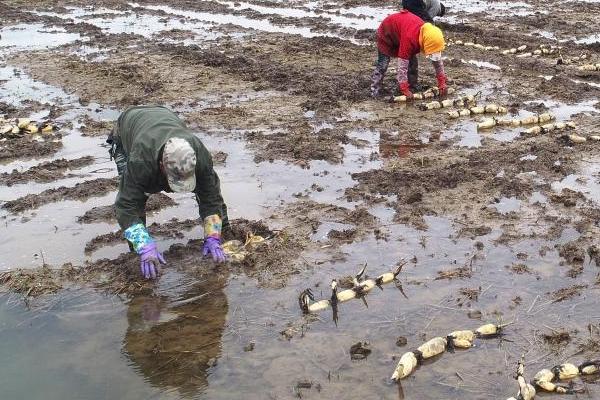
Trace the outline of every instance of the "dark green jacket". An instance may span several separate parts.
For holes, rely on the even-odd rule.
[[[145,214],[145,205],[149,194],[165,191],[170,192],[166,179],[159,169],[159,156],[164,145],[172,136],[188,139],[196,154],[196,185],[195,192],[202,220],[209,215],[218,214],[225,222],[227,218],[225,205],[220,190],[220,181],[213,167],[212,156],[198,138],[189,131],[182,120],[167,108],[154,106],[136,106],[128,109],[119,116],[113,135],[122,148],[127,160],[126,168],[121,176],[119,190],[115,204],[117,218],[122,230],[135,224],[143,222],[142,218]]]

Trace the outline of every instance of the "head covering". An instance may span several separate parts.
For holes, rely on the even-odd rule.
[[[196,186],[196,178],[195,174],[196,162],[196,155],[194,150],[188,141],[182,138],[171,138],[166,143],[164,147],[162,160],[169,187],[175,192],[190,192],[194,190]]]
[[[421,50],[427,55],[443,51],[445,47],[445,43],[442,31],[437,27],[430,23],[426,23],[421,27],[420,36],[420,40]]]

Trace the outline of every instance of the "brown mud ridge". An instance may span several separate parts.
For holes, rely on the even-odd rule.
[[[56,139],[50,140],[48,138],[44,141],[40,142],[32,140],[28,137],[12,139],[0,143],[0,161],[26,158],[41,157],[51,155],[58,151],[63,145],[59,139],[61,135],[53,135]]]
[[[323,160],[333,163],[339,163],[343,160],[344,151],[341,144],[349,143],[350,140],[346,134],[340,131],[335,131],[331,129],[324,129],[318,132],[306,122],[290,127],[289,131],[269,134],[264,134],[254,131],[246,134],[246,140],[251,143],[253,147],[257,148],[258,152],[254,159],[255,162],[270,161],[277,159],[281,159],[308,167],[308,160]]]
[[[4,173],[0,174],[0,184],[8,186],[25,183],[31,181],[39,183],[46,183],[77,175],[71,174],[67,174],[66,171],[80,168],[91,165],[94,161],[93,156],[85,156],[80,158],[71,160],[63,159],[59,159],[42,163],[36,166],[32,167],[25,171],[21,172],[15,169],[10,173]]]
[[[115,222],[116,220],[114,205],[109,205],[107,206],[103,206],[95,207],[85,212],[83,216],[78,217],[78,222],[81,223]],[[170,197],[163,193],[158,193],[156,194],[151,194],[148,199],[145,210],[147,212],[151,212],[178,205],[178,203]]]
[[[258,278],[260,284],[281,287],[290,275],[298,271],[294,266],[301,251],[305,245],[305,240],[291,230],[281,230],[274,233],[262,221],[232,220],[232,229],[227,238],[244,241],[249,233],[257,234],[270,239],[261,244],[249,254],[243,262],[218,265],[209,258],[202,258],[202,240],[191,240],[186,244],[174,244],[164,254],[168,263],[164,268],[164,273],[173,268],[192,276],[217,275],[226,276],[230,273],[245,273],[249,276]],[[81,266],[73,266],[70,262],[57,269],[46,266],[35,269],[17,269],[0,273],[0,288],[32,297],[55,293],[68,286],[90,286],[114,294],[126,294],[130,295],[148,293],[152,292],[153,282],[144,280],[139,273],[139,257],[134,253],[127,252],[114,259],[103,259],[93,262],[88,262]],[[197,221],[190,220],[183,222],[192,225]],[[166,229],[169,223],[159,229]],[[175,222],[170,229],[174,230]]]
[[[424,228],[422,217],[426,215],[441,215],[449,212],[459,214],[465,212],[465,207],[473,207],[473,202],[481,208],[494,202],[499,196],[515,197],[524,201],[534,190],[551,191],[546,183],[533,183],[520,178],[519,174],[535,171],[549,182],[560,179],[575,171],[575,163],[583,153],[566,152],[561,143],[550,137],[538,137],[505,144],[491,142],[488,146],[474,150],[453,149],[440,152],[439,146],[446,147],[445,143],[433,144],[429,148],[407,158],[390,164],[387,168],[356,173],[351,176],[360,183],[354,187],[346,190],[346,196],[350,199],[372,199],[378,195],[397,195],[396,211],[398,220]],[[526,154],[535,154],[538,158],[525,164],[519,159]],[[484,232],[489,228],[479,226],[478,229]],[[494,215],[488,210],[488,215]],[[505,171],[499,176],[501,170]]]
[[[82,125],[80,129],[82,133],[82,136],[108,136],[113,127],[114,123],[113,121],[99,121],[95,120],[87,115],[85,115],[81,121]]]
[[[84,201],[91,197],[101,196],[117,189],[118,183],[117,178],[100,178],[76,184],[74,187],[61,187],[54,189],[48,189],[39,194],[30,194],[5,203],[1,207],[13,213],[16,213],[31,209],[36,209],[43,205],[54,202],[59,202],[65,200],[75,200]]]
[[[148,226],[148,231],[153,237],[168,238],[184,238],[182,231],[187,231],[202,224],[199,219],[189,219],[182,221],[180,221],[174,218],[170,221],[162,224],[154,223]],[[90,253],[102,247],[125,242],[122,229],[118,231],[100,235],[87,242],[85,246],[85,252]]]
[[[194,239],[185,244],[173,244],[164,254],[168,263],[166,270],[173,268],[191,275],[243,273],[250,277],[256,278],[261,286],[277,288],[285,287],[289,277],[311,266],[301,255],[303,251],[319,245],[310,241],[309,236],[315,233],[321,223],[323,212],[327,212],[330,221],[356,225],[356,240],[377,229],[377,219],[364,208],[349,209],[337,206],[306,201],[299,201],[286,207],[279,213],[272,216],[271,220],[276,221],[281,219],[292,225],[273,231],[264,222],[241,219],[231,220],[231,230],[224,232],[224,240],[237,240],[244,241],[249,234],[264,236],[267,240],[255,247],[242,262],[227,263],[225,267],[214,264],[210,258],[201,258],[202,239]],[[133,253],[125,253],[114,259],[103,259],[76,267],[69,263],[59,268],[17,269],[0,274],[0,288],[31,296],[55,293],[65,286],[90,286],[113,293],[140,294],[152,291],[152,282],[144,281],[139,274],[139,258]],[[179,221],[175,220],[164,224],[152,224],[149,229],[156,234],[174,238],[182,237],[180,230],[189,230],[199,224],[199,220],[191,220]],[[122,239],[115,234],[101,235],[91,247]],[[331,244],[344,244],[346,239],[339,240],[332,238]]]
[[[372,58],[371,50],[351,45],[346,41],[340,39],[319,37],[307,39],[292,38],[285,36],[278,38],[266,36],[257,49],[256,43],[238,43],[234,46],[203,49],[197,46],[158,45],[161,52],[175,56],[181,56],[191,64],[218,68],[229,74],[237,76],[246,81],[261,85],[261,89],[272,89],[289,92],[295,95],[303,95],[310,98],[304,106],[308,109],[337,107],[340,101],[362,101],[369,98],[370,78],[363,71],[352,73],[340,68],[342,59],[365,59],[365,52],[369,53],[368,61]],[[298,61],[279,62],[263,54],[270,45],[275,45],[284,50],[284,54],[296,54],[309,51],[314,52],[314,48],[319,48],[319,54],[325,65],[308,65],[314,61],[304,62],[301,57]],[[333,65],[328,65],[328,55],[335,56]],[[334,64],[337,59],[340,65]]]

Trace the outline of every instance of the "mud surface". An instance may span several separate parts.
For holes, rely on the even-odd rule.
[[[116,189],[118,185],[117,179],[100,178],[76,184],[74,187],[60,187],[56,189],[50,189],[38,194],[32,194],[4,203],[2,207],[11,212],[16,213],[31,209],[35,209],[45,204],[66,200],[78,200],[82,201],[90,197],[99,196],[103,195]]]
[[[21,172],[15,169],[10,173],[4,173],[0,174],[0,184],[11,186],[15,184],[20,184],[28,182],[46,183],[65,178],[74,176],[74,173],[67,173],[67,171],[74,170],[90,165],[94,162],[93,156],[85,156],[74,160],[61,159],[45,162]]]
[[[541,368],[599,358],[600,320],[597,309],[600,280],[600,141],[600,74],[578,69],[584,63],[599,63],[597,24],[597,1],[447,2],[448,15],[436,21],[448,38],[444,67],[457,96],[476,95],[476,103],[507,106],[508,114],[449,118],[444,110],[421,111],[416,104],[390,103],[390,96],[397,92],[393,59],[379,99],[369,97],[370,76],[377,54],[373,39],[379,21],[398,7],[398,1],[329,2],[147,0],[135,3],[101,0],[90,7],[86,1],[4,0],[0,12],[0,116],[54,122],[61,129],[52,136],[5,137],[0,140],[0,254],[0,328],[5,346],[0,346],[0,380],[5,398],[227,399],[231,397],[333,399],[477,399],[506,398],[518,392],[513,373],[523,353],[528,380]],[[268,239],[248,246],[245,260],[219,265],[202,255],[203,233],[192,194],[151,195],[147,204],[148,227],[167,261],[157,282],[140,279],[138,255],[129,253],[113,213],[118,180],[113,160],[108,159],[105,138],[121,111],[134,104],[162,104],[176,111],[211,152],[233,225],[223,238],[244,243],[250,234]],[[398,386],[388,381],[400,355],[429,339],[459,329],[473,329],[487,322],[508,323],[499,339],[477,339],[474,347],[428,360]],[[403,265],[399,280],[331,310],[303,316],[298,305],[298,294],[309,287],[317,300],[330,298],[332,278],[345,288],[364,265],[370,278]],[[576,130],[524,135],[525,127],[500,126],[479,131],[476,124],[486,117],[523,118],[550,112],[557,122],[574,121]],[[597,379],[573,380],[587,398],[597,398],[600,392]],[[420,56],[420,83],[435,85],[434,68]],[[514,54],[461,45],[457,41],[510,49],[525,44],[527,50]],[[522,54],[553,46],[554,53],[530,57]],[[576,144],[567,135],[575,133],[588,139]]]
[[[83,223],[110,222],[116,221],[116,215],[113,205],[96,207],[95,207],[85,212],[82,216],[78,217],[78,222]],[[177,202],[170,197],[162,193],[157,193],[149,196],[145,209],[148,212],[158,211],[165,208],[177,205]]]

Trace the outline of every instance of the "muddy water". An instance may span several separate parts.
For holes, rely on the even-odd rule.
[[[345,191],[357,184],[350,174],[411,162],[417,171],[431,161],[429,126],[442,126],[440,142],[457,145],[438,149],[437,158],[464,147],[483,151],[502,142],[510,145],[518,140],[518,129],[477,132],[473,118],[443,124],[435,113],[415,114],[413,110],[366,102],[326,113],[303,110],[294,115],[325,136],[329,130],[343,129],[349,140],[341,163],[304,159],[303,167],[280,159],[256,163],[257,145],[247,142],[245,124],[229,131],[210,125],[196,132],[210,150],[227,152],[226,164],[216,166],[232,218],[264,219],[273,229],[292,224],[284,218],[270,219],[272,213],[300,199],[348,207],[363,206],[379,219],[377,236],[372,232],[341,246],[328,238],[328,232],[353,228],[324,212],[319,226],[307,237],[314,245],[300,255],[302,267],[276,289],[264,283],[274,271],[264,270],[250,276],[230,266],[231,273],[198,277],[169,267],[153,289],[144,295],[128,297],[70,285],[56,294],[23,300],[23,296],[11,293],[0,296],[0,384],[5,398],[166,399],[294,398],[471,399],[507,398],[517,392],[512,375],[519,355],[526,354],[528,376],[561,362],[597,358],[597,348],[581,353],[581,345],[598,334],[590,327],[600,323],[597,305],[596,268],[584,251],[583,271],[576,281],[566,276],[568,268],[555,246],[582,238],[581,230],[569,224],[555,236],[546,238],[544,217],[559,217],[562,210],[553,209],[551,197],[564,188],[575,189],[597,205],[599,199],[597,153],[585,160],[574,173],[549,183],[549,191],[500,195],[471,205],[482,214],[494,212],[498,220],[475,220],[486,228],[476,235],[452,213],[425,212],[426,230],[397,222],[395,210],[410,206],[393,204],[403,193],[382,196],[388,202],[347,201]],[[333,37],[337,28],[373,29],[389,9],[299,2],[292,3],[221,2],[239,15],[189,10],[184,3],[172,2],[139,5],[147,11],[113,10],[110,5],[90,9],[70,4],[61,12],[32,10],[30,14],[92,24],[105,34],[134,33],[152,41],[163,42],[162,34],[176,28],[195,35],[177,43],[204,45],[203,40],[217,41],[226,36],[241,40],[249,31]],[[95,121],[113,120],[121,110],[114,105],[82,101],[68,89],[34,80],[25,70],[6,63],[0,67],[0,100],[16,107],[34,119],[46,118],[53,104],[61,108],[55,120],[63,126],[63,147],[50,157],[10,160],[0,166],[0,173],[23,170],[48,160],[94,155],[95,164],[70,172],[76,175],[45,184],[24,184],[0,188],[0,199],[6,201],[53,188],[117,175],[101,136],[83,136],[85,116]],[[104,247],[90,255],[83,254],[84,245],[94,237],[117,229],[115,222],[80,224],[76,219],[92,207],[110,205],[116,193],[107,193],[82,201],[61,201],[16,215],[0,212],[0,271],[13,268],[112,258],[126,251],[125,243]],[[329,297],[329,280],[353,275],[366,261],[371,277],[392,269],[401,258],[408,262],[400,277],[401,289],[392,283],[360,300],[340,305],[337,326],[328,310],[316,316],[301,316],[296,296],[308,287],[320,298]],[[444,355],[426,363],[399,386],[388,381],[399,356],[432,337],[497,321],[512,322],[503,338],[477,340],[475,348]],[[2,55],[69,44],[68,49],[55,51],[111,58],[109,41],[74,42],[87,36],[63,31],[61,27],[33,24],[24,29],[2,28]],[[222,106],[229,110],[262,100],[275,103],[291,100],[260,86],[248,94],[226,97],[220,90],[172,105],[183,117]],[[540,101],[562,121],[584,114],[593,119],[597,101],[548,100],[538,95],[538,100],[522,104],[515,116],[528,116]],[[488,11],[490,15],[531,14],[539,9],[528,3],[484,2],[473,5],[450,1],[450,19]],[[171,195],[179,204],[150,215],[149,223],[197,216],[195,201],[188,195]],[[464,94],[481,92],[490,101],[507,98],[494,79],[477,80],[463,71]],[[497,59],[475,61],[469,55],[472,70],[508,74],[513,70]],[[364,360],[352,361],[348,349],[358,341],[367,341],[373,352]],[[402,137],[418,122],[417,140],[390,144],[379,141],[383,134]],[[564,330],[570,332],[571,340],[554,349],[541,336]],[[589,287],[557,303],[553,292],[579,283]],[[203,234],[192,229],[178,239],[158,240],[161,250]],[[532,146],[518,153],[518,161],[527,166],[539,161]],[[312,29],[295,19],[327,17],[327,28]],[[522,233],[518,240],[505,240],[511,223]],[[590,399],[600,396],[597,383],[587,384]],[[437,279],[463,267],[463,277]],[[289,26],[271,22],[273,15],[289,19]],[[499,165],[495,175],[502,177],[510,165]],[[270,125],[261,132],[268,135],[282,129]],[[406,337],[407,346],[396,347],[398,336]],[[19,33],[36,36],[36,41],[25,40]],[[335,67],[341,69],[353,60],[343,60]],[[32,98],[43,105],[30,106]],[[181,305],[197,295],[199,300]]]

